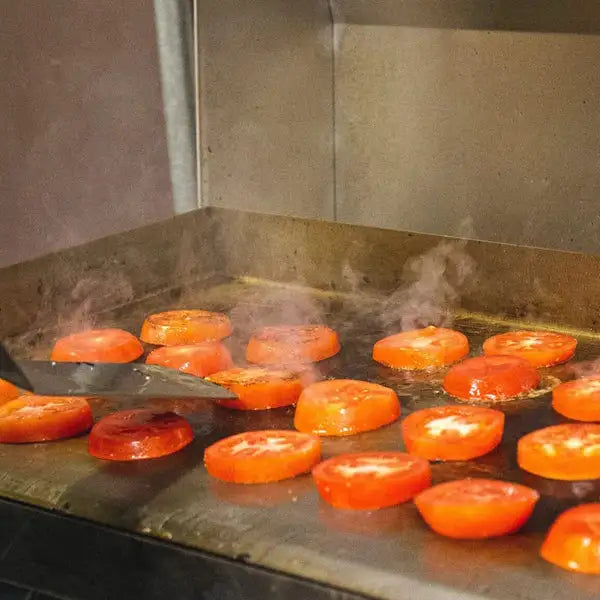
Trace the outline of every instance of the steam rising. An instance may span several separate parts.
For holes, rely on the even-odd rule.
[[[445,239],[426,252],[408,259],[403,266],[402,273],[395,291],[387,295],[374,291],[366,291],[363,286],[369,281],[368,274],[359,272],[352,267],[352,256],[355,252],[352,248],[341,270],[341,274],[347,288],[356,296],[357,314],[364,314],[365,307],[374,302],[378,305],[374,321],[378,323],[385,334],[390,334],[431,325],[440,326],[450,326],[453,321],[453,314],[460,305],[462,296],[470,292],[476,272],[476,263],[466,250],[467,239],[476,237],[471,218],[465,218],[459,225],[457,234],[463,239]],[[369,249],[361,247],[356,249],[360,258]]]
[[[600,376],[600,357],[598,359],[573,363],[569,363],[567,366],[568,371],[572,373],[575,378],[579,378],[593,376]]]
[[[102,322],[102,312],[115,307],[114,299],[118,298],[120,304],[126,304],[134,299],[133,289],[127,277],[122,273],[116,271],[103,273],[104,277],[91,277],[77,278],[77,274],[73,273],[73,288],[67,301],[59,303],[58,296],[54,287],[48,286],[43,292],[41,304],[36,320],[31,329],[32,335],[41,334],[38,342],[29,342],[28,357],[35,359],[47,359],[49,350],[48,341],[43,333],[52,330],[52,338],[59,338],[70,334],[89,329],[109,326]]]
[[[273,288],[268,291],[262,286],[258,290],[246,295],[243,302],[235,306],[229,313],[235,328],[235,337],[241,341],[243,346],[253,334],[267,326],[290,325],[327,324],[323,308],[309,290],[300,288]],[[317,369],[309,363],[295,359],[286,362],[285,367],[294,370],[302,371],[313,377],[317,377]],[[293,346],[299,343],[298,336],[291,332],[289,338],[286,342]]]
[[[340,268],[340,274],[350,294],[338,299],[342,304],[331,311],[331,296],[317,295],[309,288],[268,286],[262,285],[248,295],[230,311],[236,337],[241,348],[253,334],[266,326],[274,325],[313,324],[324,323],[338,330],[343,342],[349,339],[356,345],[363,337],[372,343],[374,335],[389,334],[430,325],[447,326],[452,324],[454,311],[459,305],[462,294],[468,291],[475,272],[475,262],[465,250],[466,242],[446,239],[423,254],[409,259],[404,266],[398,289],[389,296],[362,288],[369,279],[353,268],[349,258]],[[319,367],[315,364],[311,369],[314,374],[318,374]],[[292,346],[295,341],[291,332],[288,342]],[[299,364],[286,366],[301,368]]]
[[[475,262],[465,251],[465,242],[458,240],[445,240],[423,254],[409,259],[404,266],[398,289],[388,296],[362,287],[369,282],[367,277],[352,267],[352,251],[347,262],[340,266],[342,287],[351,291],[351,297],[343,300],[343,312],[336,311],[335,323],[330,322],[329,297],[316,295],[310,288],[260,285],[253,291],[245,290],[243,300],[229,310],[229,306],[224,306],[233,321],[237,343],[241,351],[251,335],[267,325],[327,324],[341,331],[352,330],[353,335],[372,335],[376,328],[385,334],[432,325],[449,326],[463,293],[467,292],[475,271]],[[61,302],[52,285],[43,288],[41,305],[36,321],[31,328],[32,333],[52,329],[54,338],[91,328],[111,326],[106,317],[109,312],[134,300],[134,291],[127,275],[118,265],[106,264],[92,276],[82,276],[65,263],[59,281],[69,281],[73,284],[67,302]],[[197,239],[189,234],[181,237],[175,279],[183,283],[197,281],[210,275],[203,271],[204,262],[196,258],[207,250],[203,244],[197,245]],[[184,288],[176,304],[200,308],[197,287]],[[47,358],[48,346],[40,339],[39,348],[30,337],[29,351],[32,358]],[[366,250],[359,243],[357,259],[363,258]],[[365,325],[364,331],[357,332],[357,325]]]
[[[465,242],[444,241],[422,255],[408,260],[403,271],[403,285],[383,302],[382,323],[386,331],[403,331],[432,325],[441,326],[452,325],[454,309],[458,306],[462,292],[466,291],[475,271],[475,261],[465,252]]]
[[[267,293],[263,287],[247,295],[243,302],[234,307],[229,314],[236,326],[236,331],[246,337],[265,326],[278,325],[325,324],[324,311],[309,291],[301,288],[274,288]]]
[[[62,311],[58,316],[57,323],[59,335],[63,336],[80,331],[93,328],[98,325],[96,313],[108,306],[112,307],[111,297],[118,297],[125,302],[133,300],[133,290],[130,283],[123,273],[116,272],[106,279],[86,278],[79,280],[71,293],[71,300],[78,306],[74,310]]]
[[[445,240],[421,255],[409,259],[404,266],[401,281],[397,290],[390,295],[384,296],[378,293],[361,289],[367,278],[352,267],[348,260],[341,267],[341,275],[346,287],[351,290],[351,297],[344,300],[344,311],[336,316],[336,323],[328,323],[326,303],[319,300],[310,289],[273,287],[266,293],[264,285],[243,299],[230,313],[237,336],[244,341],[263,327],[271,325],[302,324],[328,324],[338,328],[343,337],[344,330],[351,329],[356,336],[356,326],[367,321],[380,328],[386,334],[433,325],[440,326],[451,326],[453,315],[460,302],[462,294],[468,292],[475,273],[475,262],[465,249],[466,242],[459,240]]]

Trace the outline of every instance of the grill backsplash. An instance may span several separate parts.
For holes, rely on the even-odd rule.
[[[155,307],[159,295],[165,308],[180,306],[203,307],[203,296],[196,291],[211,282],[237,279],[271,281],[281,285],[309,286],[327,292],[345,293],[378,300],[385,299],[392,312],[395,297],[399,306],[406,300],[393,294],[409,283],[405,267],[414,258],[426,256],[435,248],[469,258],[472,269],[462,284],[456,285],[450,273],[444,273],[423,301],[430,301],[447,282],[455,286],[456,297],[448,297],[448,307],[468,318],[472,312],[484,314],[486,319],[501,319],[506,323],[576,330],[593,335],[599,331],[600,258],[583,254],[372,228],[345,224],[236,211],[208,207],[126,233],[118,234],[0,270],[0,338],[9,340],[20,355],[30,355],[39,343],[45,353],[45,338],[95,325],[116,322],[138,329],[147,306]],[[422,276],[430,274],[426,264]]]

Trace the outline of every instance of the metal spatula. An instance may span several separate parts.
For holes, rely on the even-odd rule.
[[[89,363],[38,361],[14,361],[0,342],[0,378],[10,382],[19,387],[40,395],[63,396],[117,396],[162,397],[192,397],[216,399],[230,399],[237,397],[228,390],[198,377],[182,373],[176,370],[153,365],[133,363]]]

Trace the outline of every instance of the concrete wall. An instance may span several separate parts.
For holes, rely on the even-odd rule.
[[[173,213],[152,0],[0,0],[0,74],[3,89],[0,95],[0,266],[25,260],[44,253],[165,218]]]

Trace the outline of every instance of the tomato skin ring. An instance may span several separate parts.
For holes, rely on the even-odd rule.
[[[25,443],[42,442],[68,438],[82,434],[92,426],[93,420],[90,406],[85,398],[39,396],[31,394],[25,394],[14,400],[8,401],[0,406],[0,443]]]
[[[336,332],[325,325],[284,325],[280,326],[265,327],[250,338],[246,351],[246,358],[249,363],[265,365],[301,365],[321,361],[332,357],[340,351],[340,343]]]
[[[512,331],[490,337],[483,342],[483,350],[485,355],[513,355],[525,359],[536,368],[552,366],[566,362],[574,355],[578,341],[569,335],[546,331],[534,331],[522,330],[520,331]]]
[[[401,410],[397,395],[391,388],[359,380],[338,379],[340,380],[326,380],[312,384],[303,390],[298,400],[294,418],[294,426],[300,431],[326,436],[346,436],[376,429],[393,422],[399,417]]]
[[[111,328],[107,329],[96,329],[83,331],[61,338],[57,340],[51,354],[52,361],[73,362],[93,362],[126,363],[131,362],[142,356],[144,349],[138,338],[129,332],[119,329]]]
[[[402,421],[402,431],[404,442],[408,452],[430,460],[457,461],[466,461],[487,454],[496,448],[502,440],[505,418],[502,412],[488,408],[460,405],[448,405],[416,411]],[[439,423],[439,429],[430,426]]]
[[[209,474],[218,479],[229,482],[246,484],[267,483],[294,477],[310,471],[320,458],[322,445],[318,436],[287,430],[267,430],[263,431],[250,431],[227,437],[206,448],[204,455],[204,464]]]
[[[391,368],[410,370],[419,370],[437,368],[453,363],[465,357],[469,352],[469,343],[466,335],[454,330],[431,326],[421,329],[408,331],[386,337],[377,341],[373,347],[372,356],[375,361]]]
[[[536,388],[541,380],[540,374],[525,360],[517,357],[496,355],[488,356],[474,357],[452,366],[444,378],[442,385],[445,391],[452,396],[468,402],[502,402],[513,399]]]
[[[563,383],[554,388],[552,392],[552,406],[555,411],[564,416],[570,419],[586,422],[593,422],[600,421],[600,376],[590,376]]]
[[[308,380],[309,376],[288,370],[259,367],[249,367],[247,368],[234,368],[218,372],[211,376],[207,377],[207,380],[227,388],[235,394],[238,398],[217,400],[220,406],[237,410],[264,410],[295,405],[304,387],[304,382]]]
[[[592,503],[577,506],[567,510],[559,515],[548,531],[540,550],[541,557],[553,564],[564,569],[580,573],[600,575],[600,503]]]
[[[142,460],[162,457],[177,452],[189,444],[193,439],[193,432],[189,423],[182,417],[174,413],[145,409],[132,409],[109,414],[96,423],[90,433],[88,440],[89,455],[106,460],[123,461]]]
[[[318,464],[311,472],[320,496],[329,504],[336,508],[355,510],[373,510],[406,502],[431,484],[431,476],[429,464],[426,460],[400,452],[367,452],[337,456]],[[384,469],[381,476],[376,475],[378,469]],[[344,475],[348,472],[356,471],[357,475]],[[400,470],[395,473],[391,471],[396,465]],[[360,474],[366,469],[368,474]]]
[[[151,351],[146,359],[146,364],[152,364],[162,366],[200,377],[206,377],[215,373],[233,366],[232,359],[228,349],[220,342],[203,342],[203,343],[179,346],[161,346]]]
[[[600,424],[582,423],[568,423],[548,427],[534,431],[520,438],[517,445],[517,461],[520,468],[531,473],[545,478],[566,481],[574,481],[600,478]]]
[[[505,535],[518,531],[529,519],[539,498],[539,492],[521,485],[499,480],[477,479],[464,479],[439,484],[428,489],[416,496],[415,505],[426,523],[438,534],[455,539],[483,539]],[[483,500],[477,500],[481,493]]]
[[[140,337],[145,343],[162,346],[177,346],[195,344],[205,342],[218,341],[227,337],[232,333],[232,326],[228,317],[222,313],[203,310],[172,310],[150,315],[145,319],[140,332]]]

